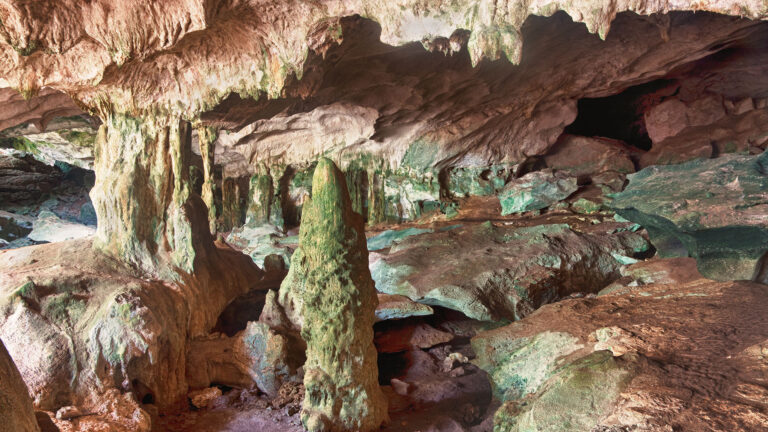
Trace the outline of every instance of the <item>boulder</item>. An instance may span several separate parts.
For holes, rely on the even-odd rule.
[[[37,218],[33,224],[33,228],[28,237],[32,240],[38,242],[57,242],[76,239],[93,236],[97,230],[93,227],[63,220],[54,213],[46,210],[39,213]]]
[[[581,225],[578,231],[565,224],[547,224],[527,227],[499,226],[488,223],[472,224],[448,231],[428,233],[406,238],[386,251],[370,253],[370,269],[378,291],[389,294],[403,295],[416,302],[453,309],[477,320],[516,320],[532,312],[541,305],[575,292],[596,292],[618,276],[622,257],[631,256],[647,249],[647,244],[641,235],[627,231],[615,231],[626,224],[610,222],[598,225]]]
[[[0,424],[0,431],[7,432],[36,432],[40,431],[26,385],[13,360],[6,349],[4,344],[0,340],[0,383],[0,410],[3,414],[2,426]]]
[[[761,258],[768,249],[768,222],[765,217],[768,207],[768,177],[767,173],[768,155],[725,155],[716,159],[697,160],[677,165],[649,167],[629,176],[630,182],[624,191],[613,196],[612,208],[621,216],[639,224],[648,230],[651,241],[661,257],[692,257],[696,259],[700,273],[709,278],[719,280],[766,280],[762,270]]]
[[[559,170],[563,170],[575,176],[593,175],[609,171],[625,174],[635,172],[634,164],[630,158],[632,151],[628,145],[621,141],[599,137],[588,137],[563,134],[544,158],[547,167]]]
[[[155,405],[161,411],[166,412],[187,406],[186,358],[189,338],[207,333],[230,301],[258,282],[262,276],[248,258],[228,248],[216,249],[208,256],[213,279],[202,273],[194,279],[181,276],[174,282],[153,279],[94,249],[90,238],[48,244],[0,252],[0,294],[0,335],[12,356],[24,358],[18,367],[29,388],[36,409],[55,411],[64,406],[76,406],[86,413],[104,405],[108,392],[114,389],[116,398],[130,391],[134,400]]]
[[[257,388],[271,397],[276,397],[284,382],[298,382],[296,371],[301,364],[303,352],[293,356],[287,339],[269,328],[268,324],[257,322],[248,322],[246,329],[231,337],[219,334],[215,334],[195,339],[191,343],[187,360],[187,379],[190,387],[196,389],[205,389],[214,384],[243,388]]]
[[[502,207],[502,216],[506,215],[542,209],[565,199],[578,189],[577,178],[562,172],[556,172],[550,169],[531,172],[517,179],[512,180],[499,192],[498,197]]]

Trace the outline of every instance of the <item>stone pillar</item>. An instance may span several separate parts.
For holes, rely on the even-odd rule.
[[[224,231],[229,231],[241,224],[241,196],[238,178],[225,177],[222,182],[222,204],[221,229]]]
[[[191,129],[188,123],[175,118],[157,118],[139,119],[117,114],[109,114],[99,130],[94,151],[95,184],[90,193],[98,219],[97,233],[94,242],[95,247],[145,272],[158,276],[175,278],[178,270],[188,273],[194,272],[196,261],[214,245],[207,226],[204,206],[200,198],[192,194],[189,182],[189,154],[191,142]]]
[[[274,194],[274,188],[272,179],[267,168],[264,164],[260,164],[255,174],[251,177],[249,186],[248,201],[248,206],[246,216],[246,224],[256,226],[264,224],[269,222]]]
[[[344,174],[328,159],[322,157],[313,173],[312,196],[304,205],[300,229],[299,248],[301,252],[294,255],[290,271],[305,274],[306,278],[287,277],[285,283],[298,282],[292,291],[301,297],[300,306],[302,326],[301,335],[307,344],[304,384],[305,392],[301,420],[308,431],[376,431],[387,418],[387,402],[378,384],[377,353],[373,343],[374,312],[378,302],[373,281],[368,266],[368,256],[363,218],[353,212]]]
[[[214,194],[215,184],[213,176],[213,172],[215,148],[215,141],[217,137],[217,133],[215,128],[199,126],[198,131],[199,148],[203,163],[203,183],[201,196],[208,210],[208,217],[210,232],[215,235],[216,229],[216,209],[214,199]]]

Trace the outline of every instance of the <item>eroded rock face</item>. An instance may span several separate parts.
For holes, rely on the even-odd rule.
[[[96,179],[91,195],[98,218],[95,246],[100,249],[150,274],[164,273],[164,277],[174,278],[173,266],[189,274],[195,270],[195,261],[205,256],[207,250],[212,249],[213,241],[207,226],[204,204],[197,195],[191,193],[189,180],[190,125],[179,120],[143,120],[114,114],[101,126],[97,140],[97,155],[95,163]]]
[[[75,240],[0,252],[0,270],[5,276],[0,282],[0,291],[4,292],[0,322],[0,334],[12,355],[24,357],[19,370],[29,386],[36,408],[54,411],[63,406],[75,405],[84,410],[106,410],[104,403],[107,393],[114,390],[115,404],[122,406],[121,393],[132,392],[134,401],[154,404],[162,411],[172,411],[186,406],[187,382],[185,364],[188,338],[201,336],[209,331],[226,305],[260,280],[261,274],[247,257],[229,249],[217,249],[215,255],[209,255],[208,267],[191,278],[183,275],[177,284],[151,278],[92,248],[91,240]]]
[[[574,292],[595,292],[618,276],[622,257],[646,251],[647,243],[640,235],[625,231],[617,231],[623,224],[607,223],[575,229],[566,224],[546,224],[525,227],[499,226],[488,222],[434,233],[426,233],[405,238],[387,250],[370,253],[370,266],[377,290],[384,293],[403,295],[417,302],[445,307],[459,311],[472,318],[484,321],[521,319],[543,304]]]
[[[0,409],[3,414],[3,426],[1,427],[3,431],[36,432],[40,431],[28,392],[27,387],[14,362],[2,342],[0,342],[0,378],[2,381],[2,386],[0,386]]]
[[[353,212],[343,175],[329,159],[321,159],[313,175],[313,196],[304,206],[300,233],[299,248],[293,256],[290,272],[280,289],[281,299],[287,295],[300,299],[297,308],[301,317],[301,336],[307,343],[304,384],[306,390],[302,412],[302,422],[309,431],[329,431],[376,430],[387,417],[387,403],[378,385],[378,369],[376,363],[376,350],[373,344],[373,328],[377,298],[368,267],[363,220]]]
[[[699,269],[704,276],[718,280],[763,280],[761,259],[766,251],[767,236],[765,215],[768,204],[765,200],[765,192],[768,188],[766,169],[768,154],[758,156],[738,155],[725,155],[716,159],[701,159],[677,165],[648,167],[629,177],[630,181],[625,191],[615,195],[612,207],[622,216],[640,224],[648,230],[652,242],[662,257],[689,256],[697,259]]]

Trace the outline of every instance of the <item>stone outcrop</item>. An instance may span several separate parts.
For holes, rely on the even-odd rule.
[[[508,326],[480,333],[471,340],[477,358],[474,362],[488,372],[494,385],[495,396],[504,402],[495,417],[495,431],[660,430],[669,427],[685,430],[711,429],[725,431],[735,429],[758,430],[768,426],[768,419],[754,403],[766,394],[766,388],[752,380],[765,372],[766,366],[759,353],[767,340],[762,311],[765,301],[765,285],[746,282],[718,282],[699,278],[683,282],[644,285],[594,298],[570,299],[543,307],[536,313]],[[690,416],[690,412],[707,413],[706,417]]]
[[[209,256],[208,265],[193,277],[181,275],[178,283],[155,279],[92,247],[92,240],[75,240],[4,251],[0,251],[0,292],[4,293],[0,309],[0,334],[11,355],[24,359],[18,366],[30,390],[36,408],[53,411],[63,406],[75,405],[86,411],[104,408],[104,398],[113,398],[116,404],[122,393],[131,392],[136,401],[155,405],[160,410],[169,412],[186,406],[187,383],[186,362],[188,339],[203,336],[213,327],[221,312],[232,299],[259,283],[262,274],[246,256],[225,247],[216,249]]]
[[[519,213],[544,209],[567,198],[578,189],[577,178],[560,172],[549,170],[542,170],[529,173],[508,183],[498,194],[503,216],[515,213]]]
[[[417,302],[454,309],[474,319],[486,321],[520,319],[544,304],[575,292],[596,292],[618,276],[624,258],[647,250],[646,240],[636,233],[621,230],[626,224],[607,222],[596,225],[585,224],[574,218],[572,227],[565,223],[528,226],[498,226],[490,222],[408,237],[388,249],[370,254],[370,266],[377,290],[384,293],[403,295]]]
[[[373,336],[374,313],[377,303],[374,285],[369,273],[363,220],[353,212],[344,176],[329,159],[320,159],[313,176],[313,196],[304,204],[298,251],[294,253],[290,270],[280,289],[280,298],[284,304],[288,301],[300,317],[301,336],[307,345],[304,381],[306,391],[302,411],[302,422],[309,431],[375,431],[387,417],[387,403],[378,385],[378,372]]]
[[[767,248],[768,235],[765,216],[767,207],[765,192],[768,188],[766,172],[767,154],[758,156],[738,155],[725,155],[716,159],[701,159],[677,165],[649,167],[629,176],[630,182],[624,191],[615,195],[612,206],[618,214],[641,225],[648,230],[651,241],[662,257],[690,256],[697,260],[699,269],[704,276],[718,280],[765,280],[762,260]]]
[[[40,430],[32,405],[27,388],[13,360],[2,342],[0,342],[0,383],[0,410],[3,414],[3,421],[0,429],[4,432],[39,432]]]
[[[248,322],[246,329],[231,337],[219,334],[193,340],[189,346],[187,362],[187,380],[191,389],[204,389],[213,384],[244,388],[250,388],[254,386],[271,397],[276,397],[283,383],[297,381],[296,369],[301,365],[297,362],[303,358],[294,358],[288,345],[290,341],[269,328],[266,324],[258,322]]]

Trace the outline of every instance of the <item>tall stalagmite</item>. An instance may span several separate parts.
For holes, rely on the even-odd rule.
[[[300,231],[300,252],[294,255],[290,272],[306,273],[306,278],[295,293],[301,297],[302,337],[307,343],[307,357],[304,382],[306,390],[301,421],[309,431],[368,431],[377,429],[387,418],[387,403],[378,385],[377,353],[373,344],[374,312],[378,302],[369,268],[363,217],[354,213],[343,174],[329,159],[322,158],[319,162],[313,176],[312,198],[305,204]]]

